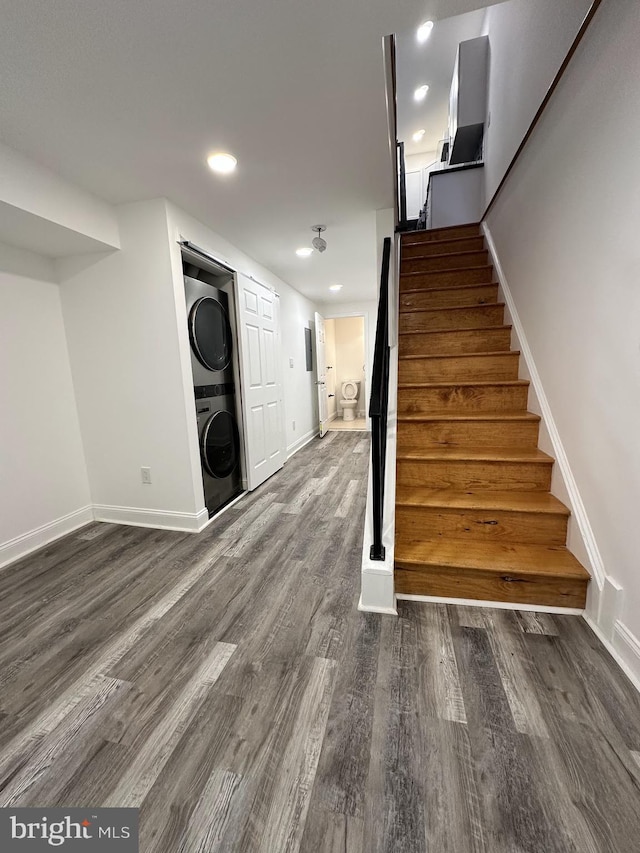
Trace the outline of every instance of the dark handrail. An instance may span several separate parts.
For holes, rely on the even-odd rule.
[[[407,220],[406,191],[406,173],[404,151],[404,142],[397,142],[398,158],[399,194],[399,221],[401,226],[405,224]]]
[[[369,412],[372,429],[372,473],[373,495],[373,543],[370,549],[370,560],[383,561],[385,557],[385,549],[382,542],[386,448],[390,350],[389,343],[389,281],[391,246],[391,237],[384,238],[376,332]]]

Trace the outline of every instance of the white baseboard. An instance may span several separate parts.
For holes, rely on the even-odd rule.
[[[72,532],[94,520],[93,507],[88,505],[1,544],[0,545],[0,568],[5,566],[39,549],[53,541]]]
[[[394,607],[388,607],[372,605],[365,605],[362,600],[362,596],[361,594],[358,604],[358,610],[362,612],[366,612],[397,616],[397,609]]]
[[[583,615],[584,610],[576,608],[567,608],[555,606],[548,606],[506,602],[444,597],[396,593],[397,600],[405,600],[421,602],[436,603],[484,608],[526,611],[565,615]]]
[[[600,628],[589,615],[584,615],[585,620],[589,626],[630,680],[635,688],[640,692],[640,641],[621,621],[617,620],[614,626],[612,639],[607,638]]]
[[[539,374],[521,321],[492,237],[488,224],[483,221],[483,229],[494,267],[519,344],[541,412],[542,418],[551,442],[556,462],[567,492],[571,509],[587,556],[593,579],[600,591],[603,589],[606,575],[604,564],[577,485],[572,471]]]
[[[287,461],[300,450],[314,439],[318,434],[318,430],[315,428],[309,431],[299,439],[298,439],[292,444],[287,447]]]
[[[208,511],[204,509],[196,513],[172,512],[150,509],[103,505],[93,505],[94,519],[99,521],[125,525],[147,527],[185,532],[199,532],[209,523]]]

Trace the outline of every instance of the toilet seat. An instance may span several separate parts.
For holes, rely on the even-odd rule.
[[[342,395],[344,399],[349,400],[354,400],[357,398],[358,390],[358,385],[357,381],[353,380],[347,380],[342,383]]]
[[[358,386],[359,384],[357,380],[347,380],[343,382],[341,387],[342,395],[341,403],[343,420],[347,421],[351,421],[355,420],[355,410],[358,404],[357,395],[358,397]]]

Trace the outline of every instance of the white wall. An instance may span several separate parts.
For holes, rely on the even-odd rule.
[[[342,384],[346,381],[355,380],[359,381],[358,392],[358,404],[355,415],[364,418],[365,410],[366,388],[364,366],[365,362],[364,317],[345,317],[334,320],[335,338],[335,349],[336,397],[339,416],[342,416]]]
[[[2,403],[0,428],[0,565],[9,561],[91,520],[90,498],[65,336],[59,290],[56,284],[42,278],[52,278],[51,265],[44,258],[0,246],[0,396]]]
[[[335,320],[331,319],[325,321],[325,356],[327,364],[331,369],[326,371],[327,405],[327,413],[329,419],[333,419],[337,414],[337,383],[336,379],[337,371],[336,346],[335,335]]]
[[[118,222],[114,208],[14,150],[0,143],[0,233],[5,232],[3,239],[14,244],[34,248],[28,244],[34,240],[42,247],[42,251],[57,256],[66,253],[60,248],[66,245],[79,251],[88,251],[119,246]]]
[[[306,372],[304,328],[314,328],[314,303],[222,237],[174,205],[168,204],[170,243],[179,314],[184,312],[184,321],[180,324],[183,358],[188,358],[188,341],[180,256],[179,239],[189,240],[223,261],[232,268],[241,271],[275,290],[280,295],[280,314],[282,345],[282,367],[286,441],[287,453],[291,454],[303,443],[318,432],[317,398],[314,372]],[[289,365],[293,358],[293,368]]]
[[[638,522],[640,487],[640,290],[639,207],[640,161],[624,148],[624,140],[640,139],[640,19],[636,5],[623,0],[611,0],[600,8],[528,145],[500,195],[487,221],[509,286],[590,526],[604,570],[623,590],[617,601],[608,580],[605,584],[606,604],[601,608],[601,596],[593,580],[589,610],[604,636],[640,678],[640,577]]]
[[[406,171],[410,171],[421,170],[432,165],[435,161],[437,166],[438,156],[436,151],[413,154],[409,154],[405,156],[405,167]]]
[[[122,248],[119,252],[66,259],[58,262],[63,309],[93,502],[99,517],[131,523],[146,523],[190,529],[198,526],[197,514],[202,508],[202,487],[193,470],[178,331],[178,322],[168,237],[166,204],[163,199],[123,206],[118,211]],[[151,485],[142,485],[140,467],[151,467]]]
[[[485,197],[488,203],[495,191],[571,45],[591,4],[592,0],[521,0],[509,0],[487,8],[482,32],[489,35],[490,44],[489,89],[487,120],[485,127],[484,157]]]

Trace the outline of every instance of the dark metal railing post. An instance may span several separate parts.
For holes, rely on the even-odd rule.
[[[382,562],[385,558],[385,549],[382,542],[384,507],[384,487],[386,463],[386,449],[390,351],[389,344],[389,280],[391,245],[391,238],[387,237],[384,241],[377,320],[369,413],[372,423],[372,476],[373,498],[373,543],[370,549],[370,559]]]
[[[406,192],[406,174],[404,150],[404,142],[397,142],[398,156],[399,196],[399,215],[400,225],[402,226],[406,223],[407,219]]]

